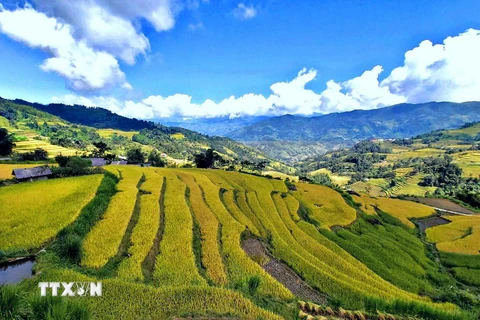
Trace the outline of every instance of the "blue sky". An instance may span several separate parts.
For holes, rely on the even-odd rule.
[[[479,47],[480,1],[312,1],[265,0],[261,1],[199,0],[177,1],[137,1],[137,7],[117,5],[113,0],[80,0],[75,3],[59,0],[34,0],[31,4],[0,0],[3,8],[0,14],[0,96],[48,103],[54,101],[102,106],[124,115],[142,118],[224,116],[295,113],[304,114],[375,108],[402,102],[420,102],[432,100],[461,101],[479,99],[474,93],[480,90],[475,54]],[[410,63],[405,62],[405,53],[419,46],[425,39],[431,42],[413,53]],[[452,84],[450,77],[466,77]],[[155,11],[162,13],[154,18],[150,13]],[[463,75],[462,70],[471,70],[472,74]],[[448,37],[454,37],[450,43],[444,42]],[[102,25],[104,19],[111,30]],[[46,30],[36,35],[35,30]],[[447,52],[439,57],[439,51]]]

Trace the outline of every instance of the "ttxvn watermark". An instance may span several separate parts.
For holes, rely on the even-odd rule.
[[[102,282],[41,282],[37,284],[39,285],[40,291],[41,296],[46,296],[50,290],[52,296],[92,296],[90,297],[98,296],[102,296]]]

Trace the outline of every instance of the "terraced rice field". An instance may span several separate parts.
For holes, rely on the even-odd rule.
[[[458,153],[453,155],[454,159],[454,163],[458,164],[463,171],[463,176],[468,177],[473,177],[480,178],[480,151],[469,151],[465,152]]]
[[[417,184],[423,179],[424,175],[418,174],[407,178],[406,183],[390,191],[392,195],[407,195],[424,196],[428,192],[431,194],[433,194],[437,188],[435,187],[424,187]]]
[[[409,201],[381,197],[375,198],[365,195],[353,196],[354,200],[362,205],[362,209],[365,213],[374,214],[374,209],[375,207],[395,217],[409,227],[414,229],[415,225],[408,218],[420,218],[427,217],[435,213],[435,210],[431,207],[421,204]]]
[[[349,226],[357,217],[357,211],[347,204],[341,194],[327,187],[296,182],[297,191],[289,190],[284,181],[218,170],[146,168],[134,166],[110,166],[106,169],[118,176],[117,192],[111,197],[105,210],[86,232],[82,240],[82,259],[80,265],[67,270],[68,264],[61,264],[47,270],[36,280],[60,279],[97,281],[96,275],[102,276],[104,296],[85,300],[92,307],[94,319],[134,318],[160,319],[193,315],[226,319],[282,319],[278,316],[254,303],[259,301],[294,302],[296,298],[282,283],[268,273],[241,248],[242,238],[253,234],[268,242],[272,255],[281,260],[315,290],[354,308],[363,308],[365,299],[372,297],[389,301],[395,298],[444,310],[458,310],[450,304],[434,304],[429,299],[404,290],[385,280],[324,235],[313,224],[306,222],[306,216],[319,222],[325,233],[333,225]],[[431,214],[421,205],[400,200],[368,198],[362,195],[361,200],[370,205],[375,205],[404,221],[409,217]],[[3,192],[29,195],[38,189],[42,182],[14,186],[20,189],[0,188],[0,200]],[[88,191],[87,195],[93,195],[101,177],[91,176],[77,178]],[[45,182],[65,187],[65,193],[72,193],[66,178]],[[0,234],[2,240],[6,231],[13,240],[18,224],[9,224]],[[32,219],[30,211],[30,221],[22,221],[22,228],[35,228],[39,219]],[[84,196],[84,203],[73,202],[77,211],[90,197]],[[14,247],[10,243],[0,242],[0,250],[7,246]],[[47,238],[54,236],[61,226],[57,226]],[[11,215],[4,214],[8,222]],[[62,203],[53,201],[51,205]]]
[[[342,176],[333,174],[331,171],[325,168],[323,168],[311,172],[310,175],[314,176],[322,173],[327,174],[329,175],[332,180],[333,183],[338,185],[341,186],[348,184],[349,180],[350,182],[351,177],[347,176]]]
[[[55,236],[61,229],[76,219],[81,210],[93,197],[102,177],[101,175],[88,176],[60,179],[47,180],[30,183],[23,183],[0,188],[0,232],[0,250],[6,251],[24,249],[36,248]]]
[[[52,158],[61,153],[64,155],[75,155],[78,151],[78,150],[66,148],[59,146],[50,144],[47,138],[40,136],[41,140],[34,139],[34,137],[39,137],[38,134],[26,127],[27,126],[22,126],[19,128],[7,127],[10,133],[13,133],[19,136],[27,137],[27,140],[23,141],[15,142],[16,146],[14,149],[15,152],[22,153],[28,152],[32,151],[37,148],[41,148],[45,150],[49,153],[49,157]]]
[[[430,148],[421,148],[423,149],[414,150],[410,150],[402,152],[387,154],[387,156],[386,160],[389,162],[394,162],[403,159],[421,157],[419,158],[426,157],[433,157],[441,155],[446,151],[438,149]]]
[[[131,140],[134,135],[140,133],[137,131],[125,131],[114,129],[97,129],[97,133],[102,137],[105,138],[109,138],[115,134],[116,134],[119,136],[123,136]]]
[[[336,225],[344,226],[349,224],[356,219],[356,211],[346,203],[339,193],[327,187],[300,183],[298,185],[298,191],[293,195],[312,212],[312,218],[319,222],[322,227],[327,228]]]
[[[284,180],[288,179],[291,181],[298,181],[299,177],[297,176],[290,175],[283,173],[275,171],[265,171],[261,173],[265,176],[270,176],[274,178],[279,178]]]
[[[447,252],[476,255],[480,254],[480,215],[464,216],[451,215],[443,217],[451,221],[451,223],[426,229],[427,240],[436,244],[437,248],[441,251]]]

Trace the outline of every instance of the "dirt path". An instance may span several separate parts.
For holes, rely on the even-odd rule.
[[[311,287],[296,274],[289,266],[273,257],[268,251],[260,240],[251,238],[242,242],[242,247],[245,251],[254,261],[261,262],[263,269],[292,292],[295,295],[302,300],[309,301],[320,304],[327,304],[327,296],[317,291]]]
[[[457,214],[466,215],[479,214],[475,212],[447,199],[433,198],[408,197],[405,199],[409,200],[414,201],[433,207],[439,211]]]

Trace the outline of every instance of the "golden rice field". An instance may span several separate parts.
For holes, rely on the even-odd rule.
[[[281,172],[273,171],[265,171],[261,174],[265,176],[270,176],[274,178],[279,178],[284,180],[288,179],[291,181],[298,181],[299,177],[297,176],[289,175]]]
[[[131,139],[134,135],[140,133],[137,131],[125,131],[114,129],[97,129],[97,132],[101,137],[105,138],[109,138],[115,134],[119,136],[121,136]]]
[[[374,214],[375,212],[374,208],[376,207],[381,210],[392,215],[401,221],[410,228],[414,228],[415,226],[408,218],[420,218],[427,217],[435,213],[435,210],[431,207],[421,204],[404,200],[381,197],[376,198],[365,195],[361,195],[360,197],[353,195],[354,201],[361,204],[361,208],[365,213]]]
[[[463,176],[468,177],[472,176],[477,178],[480,177],[480,151],[467,151],[459,153],[453,155],[454,163],[458,164],[463,171]]]
[[[170,137],[174,139],[180,140],[185,138],[185,136],[181,133],[173,133],[175,134],[171,134]]]
[[[327,174],[329,175],[333,183],[338,185],[341,186],[348,184],[349,180],[350,182],[351,177],[347,176],[342,176],[333,174],[331,171],[325,168],[321,168],[321,169],[316,170],[309,173],[310,175],[314,176],[322,173]]]
[[[403,159],[421,157],[419,158],[426,157],[434,157],[440,155],[441,155],[446,151],[442,150],[433,148],[421,148],[423,149],[413,150],[407,149],[408,151],[394,153],[388,154],[386,160],[389,162],[394,162]]]
[[[423,178],[425,176],[421,174],[417,174],[408,178],[405,185],[398,188],[393,191],[394,196],[395,195],[410,195],[421,196],[423,197],[428,192],[431,194],[433,194],[437,188],[435,187],[428,187],[420,186],[419,183]]]
[[[47,138],[43,137],[41,141],[33,138],[39,135],[36,132],[32,131],[27,127],[24,129],[8,128],[9,132],[13,133],[17,135],[23,136],[29,139],[25,141],[15,142],[14,152],[23,153],[32,151],[37,148],[42,148],[48,152],[50,158],[52,158],[59,154],[68,155],[75,155],[79,150],[72,149],[50,144]]]
[[[436,244],[437,248],[442,251],[466,254],[480,254],[480,216],[468,216],[453,215],[443,217],[452,222],[450,223],[430,228],[426,230],[427,240]]]
[[[107,170],[118,176],[117,191],[110,199],[104,213],[82,239],[82,259],[80,265],[70,270],[64,265],[47,268],[35,281],[64,278],[74,281],[99,281],[94,274],[102,277],[104,296],[95,298],[86,298],[86,303],[91,306],[94,319],[136,318],[141,319],[165,319],[193,315],[204,318],[249,319],[283,319],[279,316],[261,307],[256,302],[266,299],[295,304],[295,295],[246,253],[242,247],[242,240],[246,231],[269,242],[269,249],[274,256],[284,262],[313,288],[345,303],[360,306],[364,298],[371,297],[388,300],[396,298],[437,307],[443,310],[458,310],[450,304],[434,304],[429,299],[399,288],[382,278],[302,218],[306,209],[312,218],[318,221],[325,232],[332,226],[345,226],[356,220],[357,213],[337,191],[323,186],[296,183],[297,191],[288,190],[285,181],[220,170],[149,168],[133,166],[106,166]],[[36,205],[39,211],[26,209],[12,218],[11,212],[17,212],[24,203],[12,202],[7,213],[2,212],[0,218],[8,223],[0,225],[0,249],[25,247],[25,244],[12,244],[12,239],[25,240],[25,233],[38,235],[49,232],[40,239],[27,238],[30,247],[53,237],[64,226],[73,220],[81,209],[93,196],[102,177],[93,176],[20,184],[0,189],[1,209],[7,199],[23,196],[32,199],[30,205]],[[407,218],[430,215],[431,211],[425,206],[405,201],[362,196],[354,198],[374,214],[374,205],[407,223]],[[59,223],[51,224],[63,210],[66,217]],[[45,188],[56,189],[47,197],[43,196]],[[257,287],[250,289],[251,279],[258,279]],[[75,201],[82,195],[83,202]]]
[[[349,224],[356,219],[356,211],[346,203],[339,193],[327,187],[301,183],[297,183],[298,191],[293,195],[306,206],[312,213],[312,217],[320,223],[322,227],[327,228],[336,225],[344,226]]]
[[[113,257],[116,253],[131,217],[136,201],[138,190],[137,185],[139,184],[142,174],[140,167],[124,166],[111,166],[107,168],[112,172],[118,171],[121,179],[117,186],[119,191],[113,198],[103,218],[88,235],[84,243],[83,249],[84,255],[81,263],[86,266],[99,268],[106,264],[109,259]]]
[[[6,187],[0,188],[0,250],[9,251],[7,250],[27,249],[39,247],[44,243],[55,236],[57,232],[70,223],[77,217],[83,207],[92,199],[101,180],[102,175],[87,176],[39,181],[31,183],[22,183]]]

